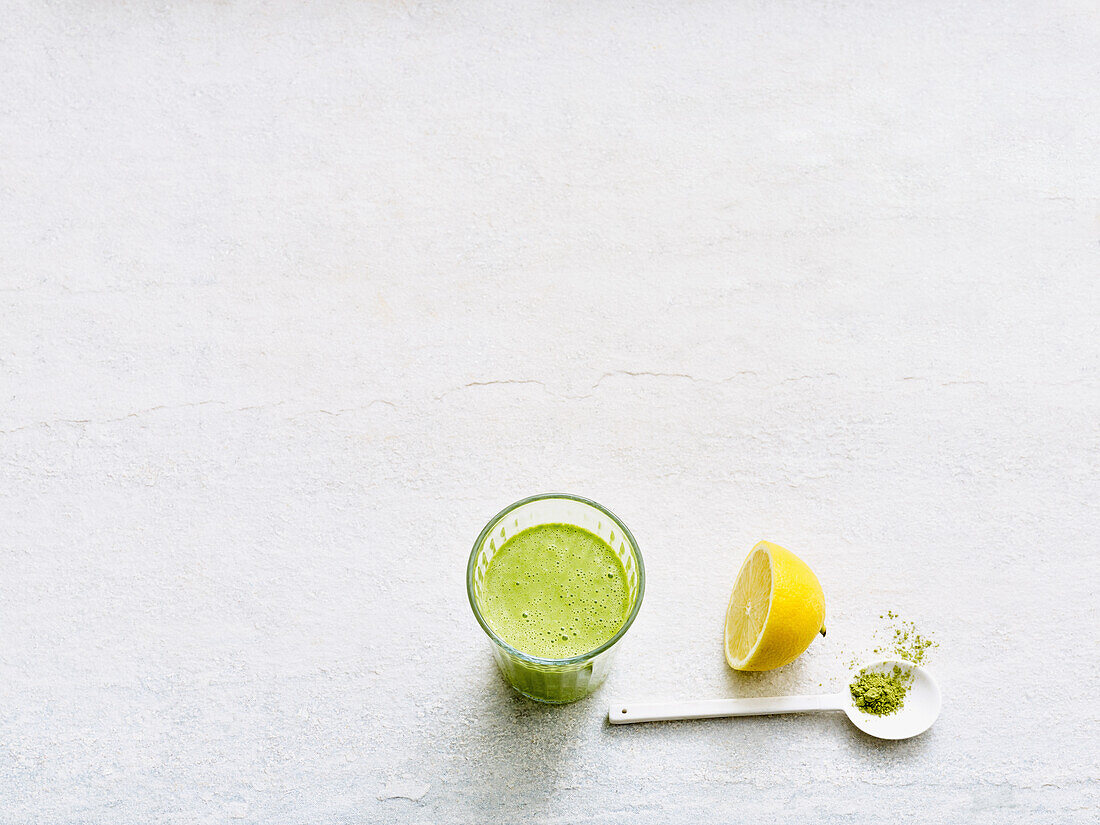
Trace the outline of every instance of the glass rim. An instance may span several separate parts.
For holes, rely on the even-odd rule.
[[[569,493],[542,493],[524,498],[509,505],[490,519],[475,541],[468,560],[466,579],[468,598],[476,619],[493,642],[523,661],[532,664],[561,666],[581,663],[597,656],[610,648],[625,635],[639,612],[645,587],[645,575],[644,564],[638,544],[627,526],[613,513],[605,507],[590,499]],[[489,627],[475,600],[473,583],[478,553],[485,539],[509,513],[522,506],[532,502],[547,499],[561,499],[575,501],[592,507],[606,515],[618,525],[629,544],[635,559],[638,573],[637,594],[628,616],[616,633],[598,647],[584,653],[561,659],[538,657],[523,652],[508,644]]]

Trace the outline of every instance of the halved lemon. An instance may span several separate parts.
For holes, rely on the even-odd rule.
[[[808,565],[787,549],[767,541],[760,541],[749,554],[742,566],[735,583],[727,611],[725,625],[725,654],[727,662],[733,669],[743,671],[766,671],[786,665],[803,653],[818,633],[824,635],[825,600],[820,583]]]

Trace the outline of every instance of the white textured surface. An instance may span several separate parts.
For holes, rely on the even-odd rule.
[[[699,822],[797,814],[814,821],[1096,822],[1098,791],[1097,543],[1100,460],[1100,16],[1094,3],[789,3],[483,4],[349,3],[72,3],[4,2],[0,41],[0,823]],[[466,552],[485,520],[512,499],[545,489],[585,493],[615,510],[637,534],[650,572],[646,602],[606,688],[592,700],[564,708],[538,707],[511,694],[497,675],[462,588]],[[946,710],[924,738],[891,746],[867,740],[836,715],[609,728],[602,718],[610,698],[753,695],[837,688],[845,661],[867,649],[887,607],[936,634]],[[742,678],[725,668],[718,638],[729,585],[746,550],[761,536],[786,544],[816,567],[827,593],[830,633],[792,667]]]

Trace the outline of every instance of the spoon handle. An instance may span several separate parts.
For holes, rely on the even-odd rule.
[[[796,713],[826,710],[840,710],[844,708],[845,697],[840,694],[823,695],[718,699],[636,703],[632,702],[613,703],[610,707],[608,716],[610,724],[624,724],[657,721]]]

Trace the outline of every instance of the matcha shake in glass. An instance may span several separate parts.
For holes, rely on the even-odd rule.
[[[630,531],[615,515],[594,501],[567,494],[542,494],[521,500],[503,510],[488,523],[473,546],[467,569],[467,591],[474,615],[493,643],[493,653],[504,676],[519,693],[541,702],[568,703],[582,698],[601,686],[609,670],[614,649],[638,613],[646,582],[641,554]]]

